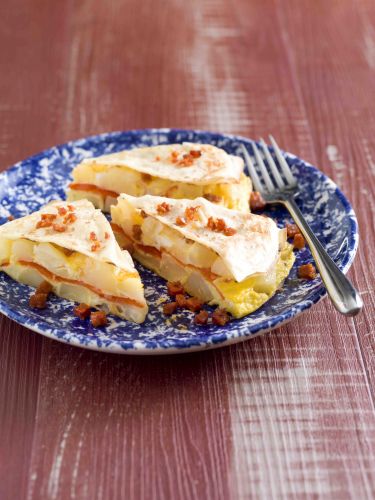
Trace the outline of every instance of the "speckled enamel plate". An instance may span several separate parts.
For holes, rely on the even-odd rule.
[[[30,309],[27,302],[32,289],[14,281],[0,271],[0,312],[30,329],[59,341],[89,349],[129,354],[165,354],[202,350],[246,340],[281,325],[310,307],[325,295],[325,290],[319,277],[312,281],[301,281],[295,276],[298,265],[312,261],[310,251],[306,249],[297,254],[296,262],[282,289],[260,309],[245,318],[232,321],[224,327],[206,326],[195,326],[192,322],[192,312],[180,312],[174,320],[167,320],[162,313],[162,304],[167,298],[165,281],[136,263],[145,287],[145,293],[150,309],[147,320],[140,326],[111,316],[107,328],[93,329],[87,321],[83,322],[72,315],[73,303],[54,296],[49,300],[48,308],[39,311]],[[83,139],[52,148],[19,163],[0,175],[0,223],[5,223],[9,214],[18,217],[31,213],[51,200],[64,199],[65,189],[70,180],[72,168],[84,158],[106,154],[129,148],[187,141],[201,143],[209,143],[223,148],[229,153],[240,155],[240,143],[245,144],[251,155],[251,141],[245,138],[201,131],[168,129],[152,129],[110,133]],[[301,188],[298,203],[311,226],[343,272],[348,270],[354,258],[358,242],[357,220],[350,204],[334,183],[321,172],[301,159],[286,153],[286,158],[299,182]],[[265,212],[282,226],[291,219],[282,207],[276,206]]]

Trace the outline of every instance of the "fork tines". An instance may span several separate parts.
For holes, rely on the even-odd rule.
[[[296,187],[297,181],[293,175],[289,166],[274,138],[270,135],[269,137],[276,157],[278,161],[279,168],[274,160],[268,147],[263,139],[260,139],[260,145],[262,151],[253,141],[252,146],[258,171],[252,158],[244,145],[241,144],[242,151],[244,156],[247,168],[256,190],[260,192],[267,192],[272,193],[277,190],[281,190]],[[267,170],[266,162],[269,165]]]

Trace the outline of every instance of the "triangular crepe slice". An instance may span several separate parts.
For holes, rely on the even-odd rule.
[[[55,294],[64,298],[102,309],[126,319],[139,323],[143,322],[148,310],[143,291],[143,287],[138,273],[128,252],[120,249],[110,225],[104,215],[87,200],[80,201],[69,203],[61,201],[52,203],[44,207],[39,211],[7,223],[0,227],[0,269],[19,282],[36,287],[45,280],[51,284]]]
[[[235,317],[241,317],[257,309],[273,295],[289,273],[294,261],[292,246],[286,242],[286,231],[278,229],[273,219],[248,213],[243,213],[215,205],[203,198],[192,200],[175,200],[147,195],[139,198],[123,194],[118,199],[117,205],[112,207],[112,226],[121,246],[128,248],[135,258],[168,281],[180,281],[188,293],[210,304],[216,304],[225,309]]]
[[[133,149],[94,158],[86,159],[73,170],[73,180],[68,191],[68,199],[73,200],[86,198],[93,202],[97,208],[107,211],[121,192],[135,196],[148,194],[179,199],[183,198],[194,199],[201,196],[226,207],[248,212],[251,187],[250,178],[243,173],[244,163],[240,157],[230,155],[220,148],[207,144],[183,143]]]

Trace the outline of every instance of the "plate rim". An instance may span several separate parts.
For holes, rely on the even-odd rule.
[[[29,324],[30,318],[26,317],[17,311],[12,309],[0,297],[0,313],[24,327],[49,338],[65,344],[95,351],[117,354],[140,355],[157,355],[180,354],[190,352],[204,351],[226,346],[252,339],[276,328],[280,327],[309,309],[326,295],[326,290],[322,282],[316,289],[312,291],[311,297],[303,300],[294,305],[292,309],[285,312],[282,317],[275,321],[275,317],[271,317],[272,324],[251,333],[243,333],[237,336],[230,336],[222,340],[219,334],[216,340],[214,334],[210,341],[193,345],[181,346],[151,347],[146,345],[141,341],[124,341],[114,340],[108,345],[102,344],[100,347],[94,339],[82,343],[77,335],[68,339],[57,336],[53,329],[46,324],[46,329],[39,328],[34,324]],[[98,141],[115,138],[124,134],[145,135],[179,133],[206,134],[225,138],[234,141],[240,141],[248,145],[258,142],[247,137],[240,135],[197,129],[169,128],[143,128],[139,129],[117,130],[83,137],[52,146],[25,158],[10,166],[0,173],[0,181],[11,173],[23,169],[25,161],[36,161],[52,151],[78,144],[82,142]],[[292,159],[296,159],[303,162],[306,166],[314,170],[318,177],[331,184],[345,211],[345,216],[350,222],[350,231],[351,239],[347,257],[340,267],[344,273],[348,271],[353,262],[357,252],[359,243],[358,221],[354,210],[351,204],[344,194],[334,181],[316,167],[305,160],[289,152],[282,150],[283,154]],[[190,339],[186,338],[187,344]]]

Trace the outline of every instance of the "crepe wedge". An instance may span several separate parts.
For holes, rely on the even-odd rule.
[[[69,187],[67,195],[69,200],[87,198],[97,207],[107,212],[120,193],[138,196],[148,194],[179,199],[194,199],[201,196],[226,207],[248,212],[251,187],[251,180],[243,173],[244,163],[240,157],[230,155],[220,148],[208,144],[183,143],[133,149],[98,157],[83,160],[73,171],[73,181]]]
[[[0,269],[19,282],[36,287],[44,280],[52,285],[54,293],[58,296],[104,310],[126,319],[139,323],[144,321],[148,309],[144,298],[143,287],[138,273],[135,268],[131,257],[127,251],[121,250],[114,236],[110,225],[104,215],[86,200],[69,203],[60,201],[51,203],[35,213],[7,223],[0,227]]]
[[[293,247],[286,241],[286,231],[278,229],[274,221],[269,218],[228,209],[214,204],[203,198],[192,200],[176,200],[146,195],[138,198],[123,194],[118,199],[117,205],[111,208],[113,230],[121,246],[128,248],[134,258],[168,281],[180,281],[188,293],[210,304],[216,304],[238,318],[248,314],[257,309],[275,293],[289,273],[294,261]]]

